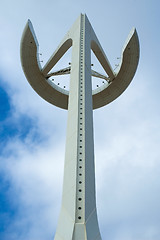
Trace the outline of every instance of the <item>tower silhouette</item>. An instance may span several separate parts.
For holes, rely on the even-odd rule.
[[[56,50],[43,68],[40,66],[37,54],[38,50],[38,43],[31,22],[28,21],[24,30],[21,42],[21,60],[23,69],[27,79],[36,92],[43,98],[50,103],[56,106],[64,109],[68,109],[68,118],[66,144],[63,187],[62,202],[60,214],[57,229],[55,236],[55,240],[97,240],[101,239],[98,223],[97,216],[95,192],[95,177],[94,154],[93,125],[93,110],[102,107],[116,99],[127,87],[131,81],[135,73],[139,59],[139,43],[137,34],[135,28],[131,31],[123,49],[119,70],[117,74],[115,74],[104,52],[86,15],[82,13],[66,35]],[[55,65],[70,47],[72,47],[72,55],[71,66],[56,72],[50,72]],[[66,74],[70,74],[70,87],[69,91],[58,86],[50,80],[50,76]],[[91,50],[92,50],[105,71],[106,75],[99,74],[91,69]],[[91,76],[95,76],[104,79],[104,84],[96,89],[92,90]]]

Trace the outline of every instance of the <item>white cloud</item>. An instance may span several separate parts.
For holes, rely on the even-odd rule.
[[[53,138],[44,145],[30,147],[31,143],[26,146],[26,142],[21,142],[17,139],[15,139],[6,146],[6,151],[12,153],[6,158],[1,157],[1,167],[7,176],[11,186],[10,189],[10,193],[13,198],[14,204],[18,204],[16,216],[10,222],[8,229],[8,238],[15,234],[16,237],[12,239],[43,239],[47,237],[50,239],[54,231],[58,217],[58,214],[60,209],[61,193],[60,188],[62,191],[63,168],[64,158],[63,154],[64,150],[64,142],[57,144],[55,143]]]
[[[34,120],[34,124],[25,139],[21,140],[16,137],[10,139],[4,148],[5,155],[1,157],[1,168],[5,173],[11,184],[10,195],[14,204],[18,206],[16,214],[5,231],[5,240],[37,240],[53,238],[60,207],[62,188],[65,136],[66,130],[67,112],[50,105],[40,98],[31,88],[24,76],[20,65],[19,48],[21,35],[27,19],[30,18],[33,22],[45,63],[80,12],[87,12],[90,19],[103,47],[112,64],[120,52],[123,42],[131,27],[137,23],[141,42],[142,51],[139,68],[134,80],[122,96],[108,106],[94,112],[95,138],[96,172],[97,186],[97,202],[102,239],[122,240],[158,240],[160,235],[159,228],[159,197],[159,171],[160,167],[159,160],[160,153],[159,146],[160,135],[158,130],[160,126],[159,111],[159,100],[158,69],[153,71],[149,65],[153,65],[153,58],[146,61],[147,56],[151,56],[152,49],[145,50],[144,46],[149,46],[149,42],[145,43],[147,34],[145,26],[143,33],[142,24],[150,19],[143,18],[144,9],[135,7],[141,3],[135,3],[133,12],[125,25],[126,15],[122,18],[118,6],[115,11],[115,3],[110,4],[103,0],[101,8],[98,3],[85,2],[85,7],[74,5],[73,1],[55,3],[51,1],[44,2],[40,1],[18,1],[6,1],[2,4],[0,18],[1,29],[0,34],[1,44],[0,48],[1,52],[0,67],[3,80],[7,85],[11,100],[12,108],[12,114],[10,118],[10,123],[19,121],[21,115],[26,116]],[[36,142],[33,138],[35,129],[39,131],[44,141]],[[68,57],[62,62],[68,64]],[[131,12],[125,8],[128,16]],[[136,9],[136,18],[132,16]],[[135,22],[142,18],[143,22]]]

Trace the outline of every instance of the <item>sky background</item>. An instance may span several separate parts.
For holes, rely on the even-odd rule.
[[[44,65],[81,12],[86,13],[107,56],[113,68],[118,64],[122,48],[129,33],[133,26],[137,28],[140,44],[140,62],[133,81],[122,95],[112,103],[100,109],[94,111],[94,131],[97,201],[97,206],[99,222],[102,239],[107,240],[160,240],[160,149],[159,145],[160,137],[160,43],[160,0],[102,0],[98,1],[90,0],[73,1],[35,0],[1,0],[0,5],[0,140],[0,240],[53,240],[60,208],[62,189],[63,172],[67,118],[67,111],[59,109],[40,98],[27,81],[22,70],[20,60],[20,42],[23,30],[28,18],[32,21],[40,47],[40,59]],[[56,70],[68,66],[71,50],[54,69]],[[104,73],[93,57],[94,70]]]

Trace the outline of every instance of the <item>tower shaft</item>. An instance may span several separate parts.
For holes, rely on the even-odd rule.
[[[68,121],[67,130],[66,147],[65,160],[64,173],[63,190],[61,211],[60,214],[57,231],[55,236],[55,240],[64,239],[68,240],[101,239],[98,224],[97,217],[95,193],[95,178],[94,155],[93,126],[92,94],[91,77],[91,60],[90,37],[87,31],[89,30],[89,22],[85,15],[81,15],[73,27],[74,35],[74,39],[72,47],[72,60],[70,82],[69,104],[68,109]]]
[[[55,240],[101,240],[98,224],[96,207],[95,188],[94,146],[93,135],[93,110],[109,104],[123,93],[130,83],[136,71],[139,59],[139,42],[137,33],[135,28],[132,29],[123,48],[119,69],[119,71],[115,74],[107,58],[93,29],[86,16],[81,14],[80,16],[65,36],[53,54],[42,69],[37,56],[38,50],[38,43],[31,21],[28,20],[23,33],[21,43],[21,61],[24,73],[28,81],[36,92],[44,99],[50,103],[63,109],[68,109],[68,119],[66,145],[64,173],[62,203],[57,230],[55,236]],[[70,47],[72,47],[72,61],[71,68],[63,69],[65,71],[60,71],[52,73],[50,71],[56,64]],[[58,75],[66,72],[71,73],[70,80],[70,91],[66,91],[55,84],[48,78],[53,75]],[[94,71],[91,72],[91,48],[107,75],[104,76]],[[92,91],[91,74],[95,76],[105,78],[107,82],[96,89]]]

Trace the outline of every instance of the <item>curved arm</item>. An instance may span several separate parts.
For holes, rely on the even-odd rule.
[[[132,29],[132,30],[129,35],[123,49],[122,54],[120,69],[116,76],[113,80],[109,85],[107,83],[92,92],[93,96],[93,109],[95,109],[99,108],[108,104],[114,100],[123,93],[130,83],[136,71],[139,59],[139,43],[138,36],[136,30],[137,29]]]
[[[37,56],[38,42],[35,35],[33,28],[32,23],[28,20],[23,33],[21,41],[21,62],[23,70],[28,81],[35,91],[44,99],[50,103],[56,106],[64,109],[68,109],[68,95],[69,95],[68,91],[62,89],[53,83],[49,83],[49,80],[46,79],[41,69]],[[57,51],[60,55],[63,55],[68,49],[70,45],[68,40],[64,42],[63,42],[62,46],[59,47]],[[51,65],[46,65],[49,66]]]

